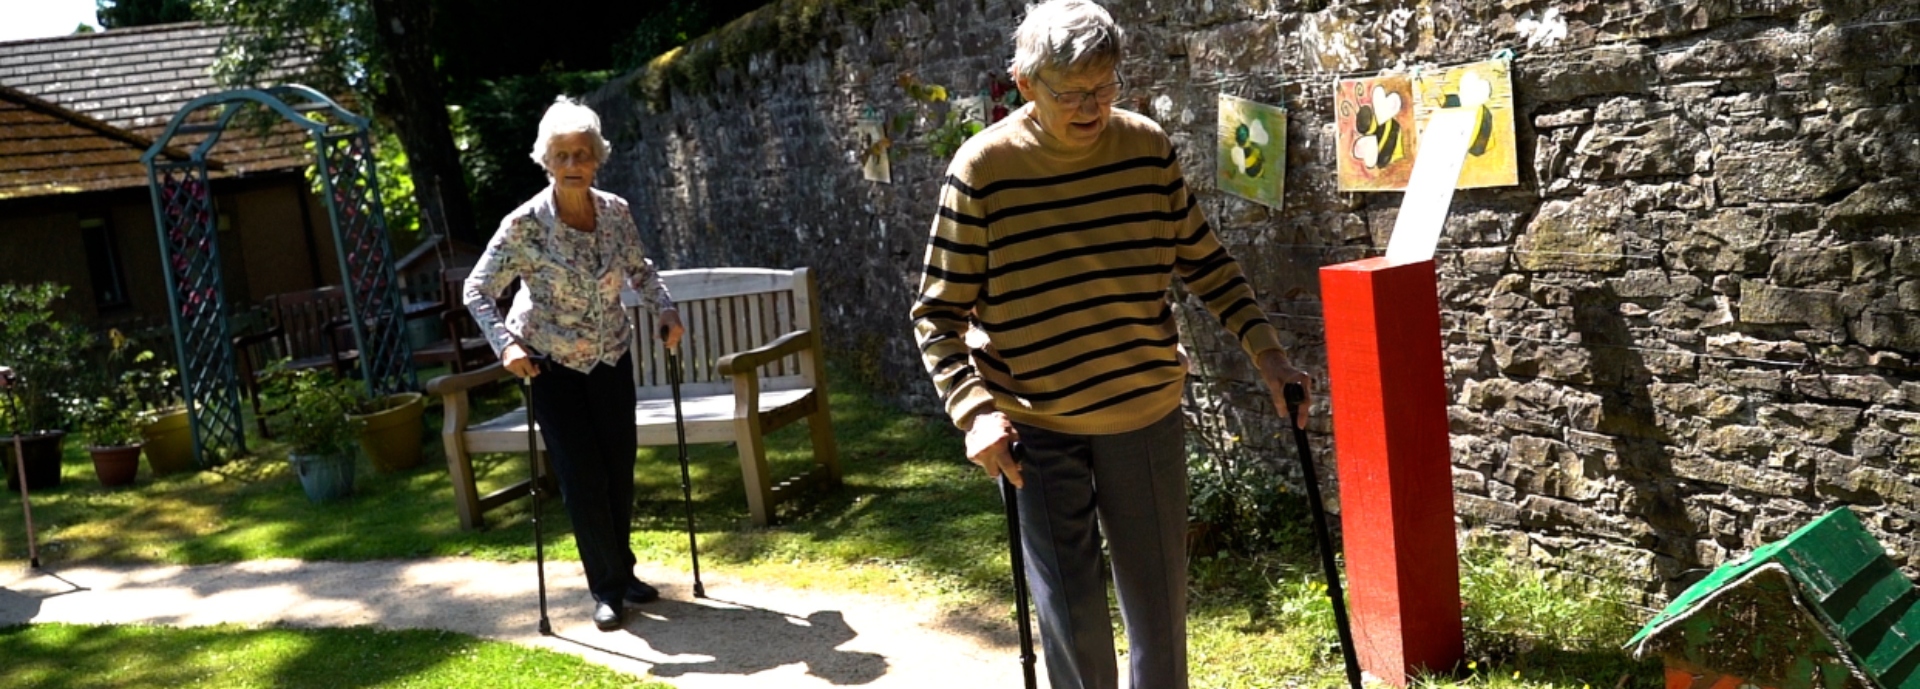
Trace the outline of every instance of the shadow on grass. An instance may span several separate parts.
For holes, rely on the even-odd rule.
[[[73,441],[67,446],[61,486],[32,494],[43,559],[51,561],[214,563],[254,559],[360,560],[448,555],[517,560],[533,557],[528,500],[514,501],[489,513],[486,531],[460,531],[436,433],[429,432],[421,465],[395,474],[378,475],[361,459],[352,497],[326,504],[308,503],[278,443],[253,438],[254,455],[212,470],[156,479],[144,472],[131,488],[99,488],[84,452]],[[831,564],[907,568],[916,576],[998,591],[1007,590],[997,496],[991,484],[962,459],[958,433],[943,421],[906,415],[883,406],[849,383],[839,384],[832,403],[846,486],[783,507],[780,526],[753,528],[748,518],[736,451],[730,444],[691,447],[692,505],[704,558],[719,566],[804,559]],[[636,472],[636,549],[667,560],[686,556],[685,520],[676,452],[671,447],[643,449]],[[777,476],[801,473],[812,461],[806,430],[798,424],[771,437],[769,459]],[[474,456],[474,468],[482,492],[506,486],[529,472],[524,454]],[[544,526],[550,558],[576,559],[564,510],[550,501]],[[26,559],[21,520],[0,518],[0,559]],[[476,400],[476,408],[510,408],[518,403],[517,390],[503,386]],[[428,429],[438,429],[437,409],[428,410]]]
[[[946,622],[954,630],[1002,643],[1010,633],[1011,590],[997,490],[962,455],[960,435],[944,420],[910,416],[886,407],[841,374],[832,403],[846,486],[782,509],[780,525],[764,528],[750,525],[735,448],[721,445],[690,447],[694,518],[706,571],[764,568],[791,586],[824,585],[863,590],[853,579],[908,580],[913,591],[952,593],[979,605],[972,616]],[[145,476],[131,489],[100,489],[82,450],[68,447],[62,486],[33,494],[45,560],[207,563],[272,558],[343,561],[459,555],[514,562],[534,559],[528,500],[515,501],[489,513],[487,531],[460,531],[439,447],[437,410],[429,411],[426,457],[420,466],[391,475],[374,474],[363,460],[353,497],[330,504],[309,504],[285,462],[283,449],[265,441],[256,445],[259,455],[218,470],[156,480]],[[1272,500],[1290,528],[1277,529],[1261,554],[1195,561],[1192,588],[1193,666],[1242,677],[1299,677],[1312,686],[1341,683],[1339,653],[1304,506],[1297,495]],[[1468,656],[1485,660],[1466,674],[1468,684],[1510,684],[1517,669],[1521,684],[1610,687],[1624,674],[1633,686],[1657,681],[1658,674],[1601,644],[1515,643],[1512,653],[1476,641]],[[645,448],[636,468],[635,552],[645,561],[685,563],[688,539],[677,455],[673,448]],[[811,463],[807,431],[798,424],[770,438],[769,460],[777,477],[799,473]],[[524,455],[484,455],[473,458],[481,491],[502,487],[528,474]],[[543,526],[549,559],[577,559],[564,511],[551,502]],[[25,559],[20,519],[0,515],[0,558]],[[503,386],[474,401],[484,411],[518,405],[518,391]],[[15,511],[17,503],[0,498],[0,510]],[[1552,627],[1552,620],[1533,620],[1531,627]]]
[[[436,631],[393,631],[364,628],[334,629],[243,629],[223,626],[182,629],[132,626],[85,626],[52,624],[0,628],[0,656],[9,660],[0,667],[0,686],[30,686],[48,689],[109,686],[149,687],[168,686],[222,687],[271,686],[292,689],[348,688],[398,685],[453,686],[631,686],[634,679],[559,653],[484,641],[466,635]]]

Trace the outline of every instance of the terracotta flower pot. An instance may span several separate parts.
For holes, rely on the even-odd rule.
[[[111,487],[129,485],[135,481],[142,449],[140,443],[126,446],[88,447],[97,477],[102,486]]]

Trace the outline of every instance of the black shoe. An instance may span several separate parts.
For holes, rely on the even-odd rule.
[[[611,631],[621,628],[623,624],[623,611],[617,602],[612,604],[602,602],[596,604],[592,617],[597,628],[603,631]]]
[[[624,595],[624,600],[630,603],[641,604],[658,600],[660,594],[656,588],[646,583],[635,580],[627,589]]]

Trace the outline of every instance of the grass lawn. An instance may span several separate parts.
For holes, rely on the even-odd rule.
[[[671,689],[670,685],[639,680],[569,655],[440,631],[389,631],[366,628],[320,629],[209,627],[182,629],[140,626],[86,626],[59,624],[0,627],[0,681],[0,686],[44,689],[142,687],[329,689],[422,687],[453,688],[554,687]]]
[[[994,486],[962,458],[960,437],[945,420],[907,416],[876,401],[846,375],[836,376],[833,410],[847,487],[786,510],[778,527],[751,527],[732,446],[695,446],[690,452],[702,569],[791,586],[933,598],[957,608],[994,600],[996,614],[1011,607],[1001,511]],[[531,561],[533,547],[527,500],[490,512],[488,531],[461,532],[435,431],[422,466],[394,475],[376,475],[363,460],[353,498],[333,504],[309,504],[275,443],[249,441],[257,456],[191,475],[153,480],[144,473],[132,489],[100,489],[84,452],[69,442],[62,486],[32,495],[44,562],[123,561],[195,564],[279,557],[336,560],[456,556]],[[1344,683],[1331,614],[1310,542],[1303,532],[1263,554],[1195,561],[1190,645],[1195,687],[1339,686]],[[1659,685],[1657,665],[1631,662],[1617,649],[1639,616],[1604,599],[1609,593],[1515,570],[1504,559],[1470,554],[1463,566],[1472,668],[1429,684],[1582,689]],[[643,449],[638,468],[634,548],[641,559],[687,567],[687,543],[676,456],[671,448]],[[805,428],[793,427],[774,435],[769,455],[777,476],[798,473],[810,460]],[[527,474],[524,456],[482,456],[474,464],[484,492]],[[0,505],[0,559],[26,559],[17,504],[9,495]],[[565,516],[553,500],[545,524],[549,559],[577,559]],[[517,406],[517,391],[504,387],[481,405]]]

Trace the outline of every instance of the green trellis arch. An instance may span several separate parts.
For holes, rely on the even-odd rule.
[[[238,383],[221,273],[213,198],[209,186],[207,157],[237,114],[251,104],[262,105],[304,129],[312,138],[323,196],[340,263],[351,329],[359,354],[360,371],[369,395],[379,395],[417,388],[383,210],[367,121],[309,87],[285,85],[263,89],[239,89],[200,97],[184,105],[141,159],[147,168],[181,377],[199,466],[211,466],[228,452],[246,453]],[[193,146],[185,160],[162,156],[179,138],[181,146]]]

